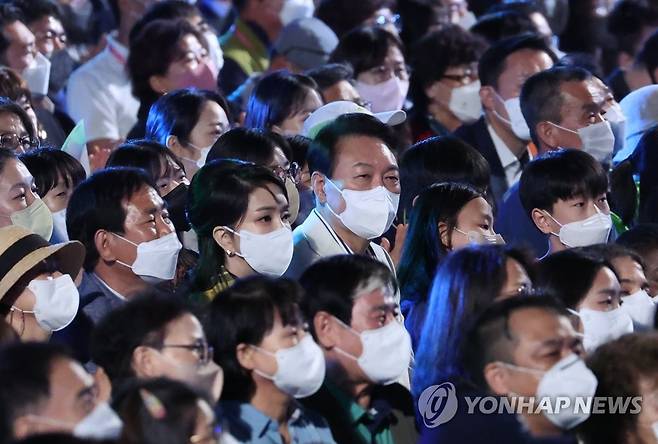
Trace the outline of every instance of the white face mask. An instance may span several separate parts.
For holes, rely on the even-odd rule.
[[[252,269],[260,274],[271,277],[279,277],[283,275],[290,264],[294,252],[292,232],[289,227],[285,226],[281,228],[266,234],[258,234],[243,230],[237,232],[228,227],[222,227],[240,237],[240,253],[236,252],[236,255],[243,258]]]
[[[120,436],[123,426],[121,419],[107,403],[99,403],[92,412],[76,425],[73,431],[73,436],[84,439],[116,439]]]
[[[602,213],[597,209],[597,213],[583,220],[570,223],[563,225],[547,212],[544,213],[547,215],[561,227],[558,234],[551,232],[552,235],[559,237],[561,243],[568,247],[583,247],[603,243],[607,241],[612,226],[612,222],[610,216]]]
[[[554,126],[561,129],[578,135],[582,144],[582,151],[588,153],[598,161],[602,163],[610,163],[615,143],[615,137],[609,122],[605,120],[600,122],[586,126],[575,131],[550,122]]]
[[[78,423],[74,425],[65,421],[37,415],[30,415],[39,421],[59,428],[72,429],[72,435],[80,439],[103,440],[115,440],[119,438],[123,427],[123,423],[119,417],[109,405],[108,403],[104,402],[96,405],[94,409]]]
[[[622,298],[622,302],[621,309],[629,315],[633,321],[634,331],[643,331],[653,329],[656,306],[653,300],[644,289]]]
[[[358,333],[337,318],[335,318],[341,325],[360,338],[362,345],[362,354],[358,358],[335,346],[336,351],[343,355],[356,361],[367,377],[375,384],[386,385],[393,383],[401,378],[408,369],[411,359],[411,340],[407,330],[395,319],[383,327]]]
[[[479,80],[466,85],[452,89],[450,100],[448,105],[449,109],[461,122],[466,124],[474,122],[480,118],[482,111],[482,107],[480,99],[479,92],[481,85]]]
[[[153,240],[144,242],[137,244],[115,233],[112,233],[117,237],[137,247],[137,256],[133,264],[129,265],[117,260],[116,262],[129,268],[137,275],[145,281],[151,284],[155,284],[173,279],[175,275],[179,251],[181,250],[182,246],[174,232]]]
[[[24,69],[21,75],[28,85],[30,92],[41,95],[47,95],[50,77],[51,62],[45,56],[38,52],[35,57],[33,63],[28,67]]]
[[[584,409],[576,409],[576,398],[588,399],[595,395],[598,381],[593,373],[577,355],[573,354],[560,360],[547,371],[522,367],[506,363],[501,363],[510,368],[530,373],[542,375],[538,385],[536,395],[537,399],[548,398],[555,402],[556,399],[565,397],[572,400],[568,408],[562,408],[552,413],[542,410],[543,414],[554,424],[561,429],[566,430],[571,429],[584,421],[589,417],[589,413]]]
[[[467,11],[464,15],[460,17],[460,18],[456,24],[466,31],[470,30],[473,25],[477,22],[477,18],[473,12],[469,11]]]
[[[281,349],[274,353],[255,346],[253,348],[276,359],[278,369],[274,375],[269,375],[256,369],[253,371],[263,377],[272,380],[276,386],[285,393],[296,398],[306,398],[319,390],[324,380],[325,374],[325,361],[323,352],[313,340],[310,334],[306,335],[297,345],[287,348]]]
[[[299,192],[295,183],[290,177],[286,177],[284,184],[286,189],[286,193],[288,197],[290,220],[291,224],[295,222],[299,214],[300,206],[300,197]]]
[[[16,307],[11,307],[11,311],[16,311],[25,314],[33,314],[39,325],[44,331],[51,332],[62,330],[70,324],[76,316],[79,305],[79,293],[73,281],[69,275],[66,274],[55,278],[50,277],[44,280],[36,279],[30,282],[27,287],[35,296],[35,303],[33,311],[25,311],[21,310]]]
[[[371,111],[375,113],[399,110],[403,108],[409,88],[409,80],[402,80],[393,75],[391,78],[381,83],[373,85],[357,81],[355,86],[362,99],[372,104]]]
[[[309,18],[313,16],[315,10],[315,6],[313,0],[285,0],[282,8],[279,14],[280,19],[284,27],[285,26],[298,19]]]
[[[371,239],[379,237],[389,229],[395,218],[399,204],[400,195],[389,191],[385,187],[381,186],[365,191],[347,190],[349,189],[340,190],[332,181],[327,178],[326,182],[330,183],[341,195],[345,202],[345,210],[340,214],[336,214],[327,202],[327,207],[331,213],[341,221],[345,227],[363,239]]]
[[[188,143],[188,145],[197,150],[200,152],[200,157],[195,161],[193,161],[196,165],[199,168],[201,168],[205,165],[208,155],[214,144],[204,148],[200,148],[195,145]]]
[[[524,141],[529,141],[531,138],[529,128],[522,113],[520,105],[520,98],[517,97],[506,100],[504,100],[496,93],[497,98],[502,101],[502,102],[510,119],[505,118],[493,109],[494,114],[502,121],[509,125],[516,137]]]
[[[471,231],[465,232],[455,227],[454,230],[461,234],[465,235],[468,239],[469,243],[479,245],[504,245],[505,243],[504,238],[499,234],[495,234],[491,235],[485,234],[475,231]]]
[[[615,140],[613,154],[615,154],[624,148],[626,129],[626,118],[621,107],[617,104],[615,104],[606,112],[605,117],[610,124]]]
[[[13,225],[17,225],[25,228],[42,237],[47,240],[50,240],[53,232],[54,225],[52,213],[41,199],[36,199],[34,202],[24,209],[13,212],[9,217]]]
[[[58,242],[65,242],[69,241],[66,224],[66,207],[65,209],[52,213],[54,230],[53,228],[53,238]]]
[[[584,333],[584,337],[583,346],[587,352],[591,352],[599,346],[616,339],[627,333],[633,333],[633,323],[631,318],[626,311],[619,308],[604,312],[583,308],[577,311],[583,325]]]

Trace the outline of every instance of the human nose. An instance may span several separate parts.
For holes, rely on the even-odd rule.
[[[159,221],[156,227],[158,235],[158,237],[163,237],[170,234],[174,232],[174,229],[173,224],[169,219],[165,219],[165,218],[161,216]]]

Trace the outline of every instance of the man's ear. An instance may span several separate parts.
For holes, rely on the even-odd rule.
[[[39,432],[37,430],[33,430],[32,422],[27,415],[23,415],[14,419],[12,426],[13,433],[14,437],[17,441],[27,437],[35,432]]]
[[[315,195],[318,200],[321,204],[325,204],[327,202],[327,198],[325,190],[326,179],[325,175],[319,172],[313,172],[311,176],[311,185]]]
[[[336,323],[333,319],[332,315],[324,311],[318,311],[313,318],[313,325],[318,344],[325,349],[330,349],[334,347],[337,341],[336,334]]]
[[[489,86],[481,86],[479,94],[483,108],[489,111],[495,110],[495,105],[498,98],[495,91],[493,87]]]
[[[487,363],[483,370],[484,379],[491,391],[497,395],[505,396],[511,392],[508,385],[509,375],[508,369],[498,362]]]
[[[236,346],[236,356],[239,363],[242,367],[249,370],[253,370],[255,367],[253,358],[254,352],[253,348],[248,345],[244,343],[241,343]]]
[[[222,227],[215,227],[212,234],[215,241],[226,253],[226,254],[230,256],[238,250],[235,245],[233,233]]]
[[[545,145],[552,149],[559,147],[559,137],[558,133],[559,129],[549,122],[543,121],[537,124],[535,128],[536,134],[539,140]]]
[[[439,222],[438,227],[439,232],[439,236],[444,247],[449,248],[450,248],[451,244],[450,234],[448,229],[448,225],[444,222]]]
[[[145,346],[138,346],[133,352],[131,360],[131,366],[137,377],[144,378],[149,378],[161,376],[157,366],[155,355],[154,355],[156,351],[153,348]]]
[[[116,237],[109,232],[105,230],[97,230],[94,236],[94,243],[99,255],[102,260],[109,262],[115,261],[117,259],[112,248],[115,241]]]
[[[553,221],[547,216],[545,211],[536,208],[531,211],[531,218],[536,226],[542,233],[547,234],[551,234],[553,231]]]

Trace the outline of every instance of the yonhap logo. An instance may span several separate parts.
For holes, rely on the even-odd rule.
[[[458,403],[455,386],[451,383],[445,382],[441,384],[429,386],[422,392],[418,402],[418,407],[426,427],[431,428],[435,428],[451,420],[457,413]]]

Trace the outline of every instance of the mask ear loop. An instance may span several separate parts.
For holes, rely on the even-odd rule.
[[[562,228],[563,226],[563,224],[562,224],[553,217],[550,213],[545,210],[541,210],[548,216],[556,223]],[[552,231],[549,233],[559,238],[559,234],[557,234]]]
[[[243,259],[244,259],[244,256],[236,251],[225,250],[228,256],[231,257],[237,256]],[[219,228],[223,228],[231,233],[236,236],[241,237],[239,233],[227,226],[224,226]]]
[[[12,306],[10,309],[10,324],[13,323],[13,315],[14,311],[19,311],[21,314],[21,326],[19,334],[19,337],[22,337],[25,331],[25,311],[21,310],[16,307]]]

